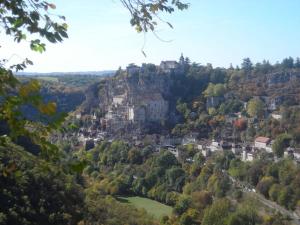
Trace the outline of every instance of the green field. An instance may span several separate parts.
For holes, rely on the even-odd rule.
[[[165,205],[153,200],[147,198],[137,197],[118,197],[117,199],[121,202],[126,204],[130,204],[135,206],[137,208],[144,208],[148,213],[153,215],[154,217],[158,219],[162,217],[164,215],[171,215],[172,213],[172,207]]]

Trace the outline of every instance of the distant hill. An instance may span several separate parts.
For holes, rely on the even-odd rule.
[[[58,76],[73,75],[71,76],[78,75],[84,75],[101,76],[110,76],[114,75],[115,71],[113,70],[105,70],[103,71],[92,71],[74,72],[51,72],[47,73],[29,72],[19,72],[15,74],[18,76]]]
[[[53,101],[57,103],[57,112],[67,112],[73,111],[86,99],[86,95],[85,90],[90,86],[101,81],[102,80],[115,74],[113,71],[100,71],[98,72],[88,72],[52,73],[18,73],[18,79],[22,82],[26,82],[32,79],[36,79],[40,81],[42,87],[40,92],[42,97],[46,102]],[[35,120],[38,116],[36,112],[30,107],[26,107],[24,112],[29,119]]]

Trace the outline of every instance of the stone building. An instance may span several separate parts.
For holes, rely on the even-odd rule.
[[[253,161],[255,157],[254,152],[250,151],[246,151],[245,148],[242,153],[242,161]]]
[[[179,64],[175,61],[162,61],[160,65],[160,68],[162,72],[166,73],[170,73],[175,71],[179,66]]]
[[[140,69],[140,67],[133,64],[131,64],[127,66],[126,71],[128,75],[132,75],[138,73],[139,73]]]
[[[150,94],[139,96],[135,100],[133,106],[128,107],[128,120],[132,121],[133,122],[159,122],[165,119],[166,119],[167,114],[168,110],[168,102],[164,100],[160,93],[153,93],[155,94]]]
[[[126,96],[125,94],[121,95],[118,95],[113,97],[113,105],[116,106],[122,105],[125,100]]]
[[[271,139],[266,137],[258,137],[255,139],[254,146],[255,148],[262,149],[266,150],[268,152],[272,152],[271,141]]]
[[[149,95],[144,97],[142,102],[143,103],[141,104],[146,106],[146,112],[147,120],[150,121],[160,121],[165,119],[168,111],[168,102],[164,100],[161,94],[157,93],[155,94]]]

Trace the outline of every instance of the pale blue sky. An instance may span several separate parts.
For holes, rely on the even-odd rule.
[[[54,45],[49,44],[46,53],[40,54],[30,52],[25,44],[21,46],[13,44],[1,34],[1,42],[0,57],[16,54],[22,58],[29,57],[36,64],[26,71],[48,72],[55,71],[84,71],[116,69],[120,66],[124,67],[128,64],[133,62],[137,64],[144,62],[158,63],[162,60],[178,59],[181,52],[193,61],[203,64],[211,63],[215,66],[221,66],[228,67],[230,63],[240,64],[243,58],[250,57],[254,62],[268,59],[273,63],[287,56],[300,57],[300,0],[185,0],[191,3],[190,7],[187,11],[179,12],[165,18],[173,24],[174,30],[165,25],[160,26],[157,32],[161,38],[172,42],[161,42],[151,34],[146,35],[146,45],[144,50],[147,54],[147,59],[142,55],[141,50],[144,40],[143,35],[136,33],[129,23],[129,14],[121,5],[118,0],[53,0],[57,7],[57,12],[66,16],[69,27],[69,39],[60,44]]]

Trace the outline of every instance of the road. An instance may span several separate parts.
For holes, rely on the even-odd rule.
[[[279,212],[283,215],[287,216],[293,220],[294,224],[300,225],[300,217],[295,212],[291,211],[290,211],[274,202],[267,199],[262,195],[257,193],[251,192],[252,193],[247,193],[252,197],[257,200],[259,201],[266,206],[274,210]]]
[[[254,187],[251,187],[251,185],[241,182],[236,179],[232,177],[224,170],[222,170],[223,174],[226,176],[228,176],[232,183],[236,186],[240,188],[244,193],[248,193],[250,195],[255,199],[259,201],[264,205],[276,211],[281,213],[283,215],[287,216],[293,220],[294,224],[299,225],[300,225],[300,216],[295,213],[295,212],[287,210],[287,209],[279,205],[275,202],[271,201],[267,199],[262,195],[256,192]]]

